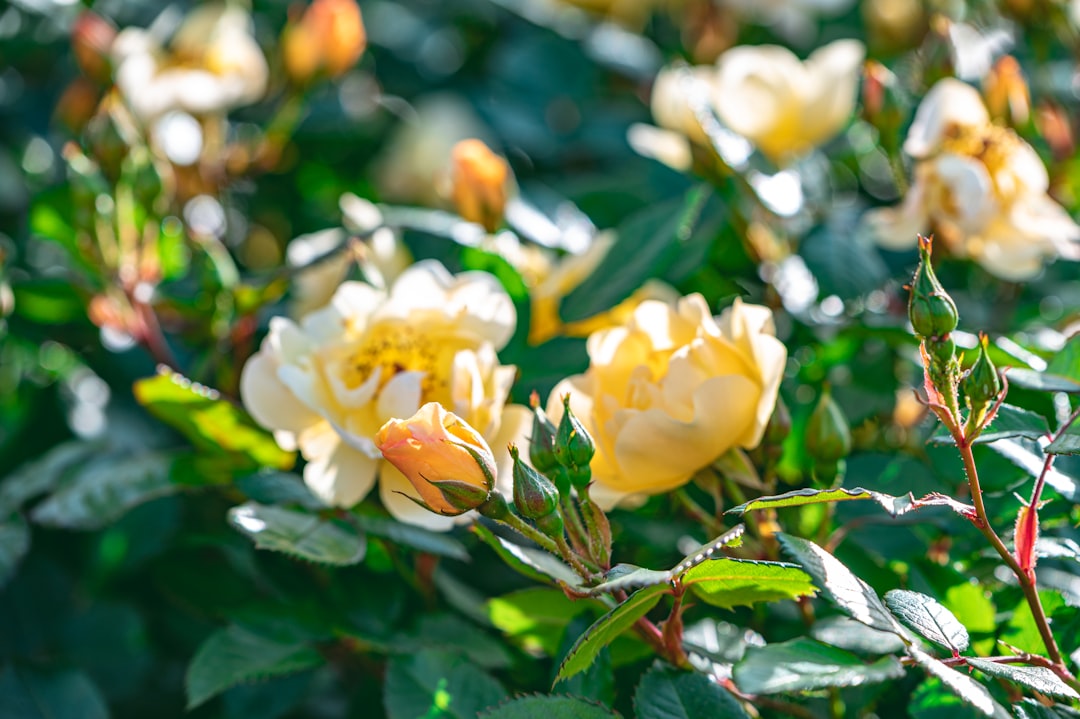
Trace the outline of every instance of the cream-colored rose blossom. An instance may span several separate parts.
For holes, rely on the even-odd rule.
[[[685,136],[693,143],[707,145],[706,136],[688,95],[696,87],[701,88],[707,102],[727,127],[746,138],[774,162],[783,164],[826,142],[842,130],[853,114],[861,63],[866,52],[862,44],[854,40],[837,40],[819,49],[802,62],[785,47],[767,45],[734,47],[723,54],[714,66],[662,69],[655,82],[651,102],[654,119],[662,127]],[[668,140],[663,155],[682,158],[688,157],[685,151],[677,151]],[[657,138],[648,138],[653,145]]]
[[[250,31],[252,21],[247,11],[234,5],[208,3],[190,13],[166,51],[150,31],[137,28],[128,28],[120,32],[112,46],[116,86],[135,115],[147,123],[175,109],[196,115],[217,114],[258,101],[266,92],[269,72],[266,60]]]
[[[1048,194],[1049,180],[1046,168],[1033,148],[1011,130],[993,124],[980,96],[973,87],[951,78],[939,81],[921,102],[903,148],[917,160],[912,184],[901,206],[873,211],[867,215],[868,226],[880,245],[899,250],[914,246],[917,235],[932,232],[957,256],[972,258],[997,277],[1015,281],[1034,278],[1046,262],[1058,257],[1077,259],[1080,254],[1080,226]]]
[[[516,316],[511,298],[491,274],[470,271],[453,277],[437,262],[427,261],[411,266],[386,291],[361,282],[343,282],[328,305],[295,322],[279,316],[271,320],[270,331],[257,354],[245,365],[241,379],[241,399],[256,421],[272,430],[280,446],[299,449],[307,461],[303,477],[313,492],[330,505],[348,507],[363,499],[378,481],[382,502],[397,519],[441,530],[456,520],[430,513],[411,501],[419,496],[402,473],[383,460],[373,438],[389,419],[410,417],[425,403],[438,402],[477,430],[495,450],[500,477],[510,478],[508,443],[526,444],[532,415],[526,407],[505,403],[517,370],[499,364],[495,351],[505,345],[514,331]]]
[[[590,465],[594,482],[590,495],[606,509],[620,502],[633,503],[648,495],[668,491],[687,483],[695,473],[732,448],[751,448],[759,444],[775,404],[786,361],[786,348],[774,335],[773,317],[769,308],[737,302],[714,319],[702,295],[693,294],[672,303],[650,300],[639,304],[625,325],[596,332],[588,340],[590,365],[586,373],[561,381],[549,396],[548,411],[556,423],[563,413],[561,397],[569,392],[571,408],[595,439],[596,453]]]

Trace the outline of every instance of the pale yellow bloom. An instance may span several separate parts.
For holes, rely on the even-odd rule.
[[[512,300],[493,276],[478,271],[452,276],[437,262],[425,261],[408,268],[387,291],[362,282],[344,282],[328,305],[295,322],[276,316],[258,353],[245,365],[241,379],[242,402],[260,424],[272,430],[280,446],[299,449],[307,462],[303,476],[310,489],[329,505],[350,507],[365,497],[378,480],[381,500],[399,520],[446,530],[454,520],[427,512],[408,498],[420,498],[404,475],[384,460],[373,439],[389,419],[411,416],[427,402],[439,402],[473,427],[495,448],[501,476],[510,477],[507,443],[526,444],[531,415],[526,407],[505,404],[517,370],[499,364],[496,353],[513,334],[516,321]]]
[[[867,222],[878,243],[897,250],[915,246],[917,235],[932,232],[956,255],[972,258],[997,277],[1016,281],[1032,278],[1040,272],[1044,263],[1058,257],[1077,258],[1080,227],[1047,193],[1050,181],[1045,167],[1033,148],[1011,130],[993,124],[977,90],[953,78],[938,81],[920,104],[903,149],[916,160],[913,182],[901,206],[868,212]]]
[[[436,402],[424,404],[410,419],[391,419],[376,433],[375,442],[384,458],[396,467],[411,483],[428,509],[444,516],[455,516],[476,508],[486,500],[493,488],[497,469],[492,452],[484,438],[472,427]]]
[[[772,161],[781,164],[806,153],[832,138],[843,129],[853,114],[860,68],[865,52],[862,44],[854,40],[838,40],[819,49],[803,62],[785,47],[768,45],[734,47],[723,54],[714,66],[663,69],[655,81],[651,103],[654,119],[663,128],[683,135],[695,144],[708,145],[699,117],[701,110],[713,110],[728,128],[749,140]],[[664,155],[684,160],[690,156],[666,140]],[[703,107],[695,108],[692,94],[700,93]]]
[[[786,348],[774,335],[773,317],[769,308],[737,302],[714,319],[703,297],[694,293],[673,304],[656,301],[643,301],[624,325],[594,333],[588,340],[590,365],[586,373],[563,380],[551,393],[547,408],[556,423],[563,412],[561,397],[569,392],[572,410],[593,436],[597,450],[591,464],[594,483],[591,494],[603,507],[639,501],[646,495],[665,492],[685,484],[698,471],[732,448],[752,448],[759,444],[775,404],[786,360]]]
[[[201,6],[190,13],[166,51],[151,32],[137,28],[127,28],[119,33],[112,47],[116,86],[135,115],[144,121],[155,119],[168,112],[178,110],[196,115],[217,114],[258,101],[265,94],[269,72],[267,63],[251,32],[252,19],[245,10],[235,5],[209,3]]]

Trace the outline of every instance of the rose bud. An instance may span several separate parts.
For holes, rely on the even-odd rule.
[[[489,499],[495,482],[496,465],[492,452],[487,443],[475,429],[435,401],[424,405],[409,420],[391,419],[375,435],[375,443],[385,459],[395,466],[409,481],[421,497],[420,505],[440,515],[455,516],[477,508]]]
[[[510,174],[509,167],[504,159],[493,152],[481,140],[469,139],[457,143],[452,150],[452,199],[459,215],[466,220],[480,224],[490,232],[494,232],[501,224],[507,199]]]

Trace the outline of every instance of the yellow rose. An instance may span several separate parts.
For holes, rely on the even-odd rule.
[[[410,419],[391,419],[376,434],[375,443],[385,459],[395,466],[409,481],[431,511],[447,516],[455,516],[477,507],[487,499],[493,488],[497,470],[491,450],[481,435],[472,427],[436,402],[430,402],[421,407]]]
[[[1018,281],[1036,277],[1044,263],[1057,257],[1080,259],[1080,226],[1048,195],[1049,179],[1045,166],[1033,148],[1011,130],[993,124],[978,92],[971,86],[949,77],[938,82],[921,102],[904,145],[905,152],[917,160],[913,181],[901,206],[873,211],[866,216],[870,231],[879,243],[894,250],[914,247],[918,235],[933,232],[955,255],[973,258],[989,272],[1004,279]]]
[[[663,69],[654,83],[651,106],[654,119],[661,127],[683,136],[696,144],[708,146],[706,136],[691,103],[691,95],[698,87],[705,102],[728,128],[747,139],[775,163],[782,164],[831,139],[845,127],[854,112],[860,68],[865,52],[863,45],[856,40],[838,40],[820,48],[802,62],[785,47],[769,45],[735,47],[722,54],[715,66]],[[644,147],[645,152],[680,169],[688,162],[689,152],[655,132],[644,133],[638,128],[632,131],[631,142]]]
[[[771,311],[764,307],[737,302],[714,319],[702,295],[692,294],[673,304],[650,300],[641,303],[625,325],[596,332],[588,340],[590,366],[586,373],[562,381],[551,393],[547,408],[556,423],[562,417],[562,395],[570,393],[571,408],[595,439],[596,453],[590,465],[594,481],[591,496],[606,509],[624,500],[631,502],[684,485],[699,470],[733,447],[752,448],[759,443],[774,408],[786,360],[786,347],[775,337]]]
[[[505,345],[514,331],[516,316],[511,299],[493,275],[472,271],[453,276],[438,262],[428,261],[411,266],[386,291],[361,282],[344,282],[328,305],[295,321],[276,316],[258,353],[245,365],[241,379],[241,398],[254,419],[273,431],[280,446],[299,449],[307,462],[303,477],[313,492],[329,505],[348,507],[363,499],[378,481],[382,503],[399,519],[437,529],[448,529],[454,520],[425,511],[410,499],[421,499],[407,478],[384,460],[373,438],[389,419],[412,416],[425,403],[438,401],[476,429],[491,445],[503,449],[495,456],[504,476],[510,477],[508,443],[526,444],[532,415],[525,406],[504,405],[517,370],[499,364],[495,351]]]

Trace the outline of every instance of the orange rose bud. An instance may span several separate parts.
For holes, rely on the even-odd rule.
[[[409,420],[392,419],[383,426],[375,436],[375,443],[385,459],[403,473],[421,497],[418,503],[431,511],[444,516],[456,516],[478,507],[488,500],[494,487],[496,467],[493,455],[487,443],[475,429],[454,414],[446,411],[438,402],[424,404]]]
[[[1030,92],[1019,63],[1014,57],[1006,55],[1000,58],[991,69],[984,82],[984,94],[987,106],[994,119],[1005,119],[1014,125],[1024,125],[1030,116]]]
[[[298,84],[305,84],[321,71],[330,78],[337,78],[356,64],[366,48],[366,34],[359,7],[354,0],[314,0],[297,22],[289,24],[283,33],[282,40],[283,61],[289,77]]]
[[[501,223],[507,199],[507,188],[509,176],[509,167],[505,160],[491,151],[484,143],[476,139],[467,139],[456,144],[452,151],[452,199],[459,214],[466,220],[480,224],[490,232],[496,230]]]

